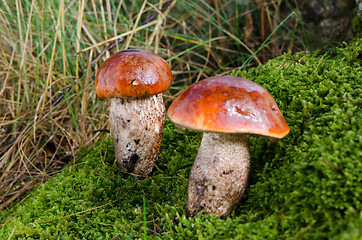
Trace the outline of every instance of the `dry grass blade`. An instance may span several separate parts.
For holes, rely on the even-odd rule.
[[[92,46],[82,49],[81,51],[77,51],[76,55],[80,55],[79,54],[90,50],[96,47],[104,45],[107,43],[109,43],[121,38],[124,37],[131,35],[135,32],[136,32],[149,27],[156,24],[157,22],[158,21],[153,21],[139,27],[132,29],[134,30],[128,31],[126,32],[114,37],[108,39],[98,43]]]
[[[81,27],[82,25],[84,8],[85,0],[81,0],[83,1],[79,1],[78,12],[77,17],[78,15],[77,22],[77,35],[76,50],[78,53],[80,49],[81,31]],[[76,62],[75,60],[76,66],[76,78],[78,81],[79,77],[79,58],[80,57],[76,56]]]
[[[132,39],[134,35],[137,30],[136,30],[141,17],[143,13],[145,7],[147,3],[147,0],[144,0],[144,1],[140,9],[138,15],[137,13],[137,17],[133,25],[133,30],[131,30],[128,36],[127,40],[125,44],[125,49],[128,49],[131,41],[132,41]],[[155,20],[155,24],[157,23]]]

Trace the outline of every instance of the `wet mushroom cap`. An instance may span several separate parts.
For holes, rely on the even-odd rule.
[[[184,91],[173,101],[168,110],[168,116],[178,127],[207,132],[232,133],[246,133],[264,136],[277,139],[282,138],[289,133],[289,128],[284,118],[272,96],[261,86],[244,78],[231,76],[216,76],[201,81],[191,86]]]
[[[168,89],[172,82],[173,76],[168,63],[164,59],[149,51],[138,49],[127,50],[116,53],[106,60],[101,66],[97,73],[95,81],[95,90],[97,95],[100,100],[116,97],[123,98],[134,98],[153,95],[160,93]]]

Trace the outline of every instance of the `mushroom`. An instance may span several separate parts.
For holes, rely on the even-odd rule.
[[[95,90],[99,100],[111,99],[109,114],[111,131],[113,139],[115,154],[119,166],[125,171],[140,176],[145,176],[149,174],[153,168],[159,152],[162,140],[165,117],[165,107],[163,103],[162,92],[168,89],[172,82],[173,78],[169,65],[165,60],[151,52],[146,50],[127,50],[116,53],[106,60],[100,67],[97,73],[95,81]]]
[[[201,81],[184,90],[173,102],[168,109],[168,115],[177,127],[190,129],[204,132],[198,153],[196,157],[189,176],[187,207],[187,215],[193,216],[202,211],[206,214],[215,214],[223,217],[231,213],[241,198],[247,186],[250,165],[249,150],[249,134],[264,136],[273,139],[280,139],[288,134],[289,128],[276,103],[272,97],[263,87],[249,80],[232,76],[216,76]]]

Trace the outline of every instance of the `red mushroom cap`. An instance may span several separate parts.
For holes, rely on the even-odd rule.
[[[134,98],[158,94],[168,89],[172,82],[173,76],[168,63],[164,59],[153,53],[146,50],[137,49],[133,50],[127,50],[116,53],[109,58],[102,64],[97,73],[95,81],[95,90],[98,97],[101,100],[108,98],[118,97],[123,98]]]
[[[265,136],[278,139],[282,138],[289,133],[289,128],[284,118],[272,96],[261,86],[244,78],[231,76],[217,76],[206,79],[195,84],[185,90],[173,101],[168,110],[168,115],[173,122],[180,127],[192,129],[198,131],[229,133],[247,133]]]

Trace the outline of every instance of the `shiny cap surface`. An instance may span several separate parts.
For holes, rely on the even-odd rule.
[[[100,67],[97,73],[95,81],[95,90],[98,97],[101,100],[114,97],[127,98],[134,98],[154,95],[164,91],[172,84],[173,76],[168,63],[164,59],[149,51],[140,49],[135,49],[133,50],[127,50],[116,53],[106,60]]]
[[[231,76],[217,76],[208,78],[193,85],[182,92],[174,101],[170,106],[168,110],[168,116],[178,127],[187,128],[198,131],[228,133],[246,133],[260,135],[272,138],[280,139],[289,133],[289,128],[282,114],[272,96],[264,88],[257,84],[244,78]]]

